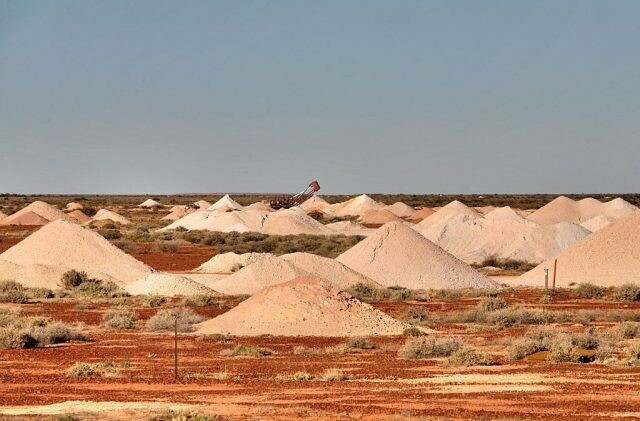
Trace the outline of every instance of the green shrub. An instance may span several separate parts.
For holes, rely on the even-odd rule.
[[[426,338],[418,338],[408,339],[403,345],[398,352],[398,354],[401,358],[410,359],[420,359],[444,357],[449,356],[456,351],[462,346],[461,342],[457,339],[453,338],[446,338],[438,340],[432,337],[428,337]]]
[[[13,327],[0,328],[0,349],[19,349],[35,347],[37,342],[27,331]]]
[[[45,299],[54,298],[55,296],[54,292],[50,289],[44,288],[32,288],[28,290],[28,292],[29,296],[35,299]]]
[[[513,340],[511,347],[510,346],[508,357],[513,360],[518,360],[541,351],[548,351],[557,340],[559,333],[552,328],[541,327],[529,331],[524,337]]]
[[[0,302],[21,304],[28,302],[28,296],[25,288],[20,284],[14,281],[2,281],[0,284]]]
[[[152,308],[159,307],[165,304],[166,302],[167,301],[165,297],[158,295],[147,295],[141,298],[141,305],[144,307]]]
[[[352,338],[348,339],[346,343],[346,347],[350,349],[359,349],[364,350],[377,349],[378,345],[371,341],[367,338],[363,337]]]
[[[577,353],[576,348],[569,342],[562,342],[556,344],[550,349],[547,357],[547,361],[556,362],[571,362],[575,363],[580,362],[581,357],[579,353]]]
[[[463,347],[454,352],[448,359],[448,364],[452,366],[469,366],[488,365],[492,364],[491,358],[487,355],[471,347]]]
[[[480,302],[478,306],[481,311],[491,312],[508,307],[508,303],[503,298],[499,297],[489,297]]]
[[[408,337],[419,337],[427,335],[421,330],[415,327],[411,327],[406,329],[403,331],[403,336]]]
[[[589,350],[597,349],[600,344],[600,340],[596,337],[592,335],[584,334],[574,335],[570,338],[572,346],[582,349]]]
[[[75,362],[66,372],[66,377],[83,378],[88,378],[96,376],[96,371],[93,365],[91,364],[80,362]]]
[[[182,308],[178,309],[169,309],[159,311],[147,321],[146,326],[147,330],[154,331],[173,331],[175,326],[175,320],[178,320],[178,332],[188,332],[192,330],[192,325],[200,322],[204,320],[204,318],[191,310],[187,308]]]
[[[79,296],[95,298],[115,298],[129,295],[114,283],[110,281],[103,281],[96,279],[90,279],[74,289],[74,293]]]
[[[58,322],[44,325],[40,325],[32,327],[30,334],[37,342],[39,346],[63,343],[75,340],[83,341],[88,339],[83,334],[76,329],[71,327],[68,325]]]
[[[229,349],[221,351],[221,355],[226,356],[241,356],[258,357],[269,356],[275,353],[272,350],[253,345],[238,345],[232,349]]]
[[[581,283],[575,288],[575,293],[579,298],[596,299],[602,298],[604,294],[605,288],[589,283]]]
[[[116,240],[122,238],[122,234],[119,230],[115,229],[107,229],[103,228],[98,230],[98,233],[106,239],[109,240]]]
[[[62,275],[62,284],[65,289],[73,289],[79,286],[83,283],[89,280],[87,273],[83,271],[70,270],[66,272]]]
[[[614,288],[613,298],[617,300],[624,301],[635,301],[640,300],[640,287],[632,283],[628,283],[621,286]]]
[[[427,312],[420,308],[414,307],[409,307],[405,312],[403,319],[406,322],[410,324],[421,324],[425,323],[428,317]]]
[[[133,313],[126,310],[112,310],[107,312],[102,315],[102,327],[109,329],[132,329],[136,328],[136,319]]]
[[[215,303],[215,299],[212,295],[200,294],[185,298],[183,304],[186,306],[194,307],[209,306],[213,305]]]
[[[627,348],[627,354],[629,358],[630,359],[636,361],[640,360],[640,342],[636,342]]]

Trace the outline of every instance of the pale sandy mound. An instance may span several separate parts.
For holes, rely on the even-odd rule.
[[[229,251],[228,253],[218,254],[197,268],[195,272],[203,273],[224,274],[231,274],[265,257],[274,257],[274,255],[270,253],[251,253],[237,254]]]
[[[389,222],[396,221],[400,222],[403,220],[388,210],[384,209],[379,209],[377,210],[371,210],[364,213],[361,217],[359,221],[361,224],[371,226],[380,226],[385,224]]]
[[[246,210],[254,210],[258,211],[271,212],[275,210],[267,203],[263,201],[259,202],[255,202],[243,208]]]
[[[484,216],[486,219],[497,220],[511,220],[522,221],[524,218],[518,214],[515,210],[508,206],[504,206],[506,207],[495,208],[491,211],[485,214]]]
[[[367,236],[376,231],[372,228],[367,228],[360,224],[352,221],[341,221],[339,222],[331,223],[324,226],[337,234],[348,235],[346,236],[355,235]]]
[[[278,235],[295,235],[300,234],[323,235],[332,234],[331,230],[327,228],[319,222],[309,216],[299,207],[288,209],[281,209],[275,212],[266,214],[263,220],[260,232],[267,234]]]
[[[614,199],[608,202],[604,203],[592,198],[586,198],[579,201],[574,201],[564,196],[560,196],[528,216],[529,219],[539,223],[549,225],[561,222],[571,222],[580,224],[600,215],[616,219],[624,217],[634,212],[638,208],[620,198]]]
[[[207,209],[211,211],[218,210],[224,212],[230,210],[243,210],[243,206],[236,202],[227,194],[209,207]]]
[[[336,260],[308,253],[298,252],[280,256],[280,258],[290,262],[307,272],[326,281],[338,288],[345,289],[359,283],[365,284],[375,288],[381,288],[382,285],[359,273],[349,268]]]
[[[315,212],[319,212],[328,214],[332,214],[331,205],[325,200],[321,197],[317,195],[314,195],[308,199],[300,205],[300,208],[304,210],[307,213]]]
[[[408,288],[419,289],[464,288],[469,287],[485,288],[494,287],[498,284],[478,272],[463,262],[436,245],[412,229],[399,222],[391,222],[378,229],[375,233],[339,256],[336,260],[376,281],[385,286],[392,286],[396,285]]]
[[[486,215],[493,211],[497,209],[495,206],[481,206],[472,208],[482,215]]]
[[[122,285],[132,282],[143,277],[152,272],[151,268],[123,252],[97,233],[66,221],[57,220],[46,225],[0,255],[0,259],[20,265],[28,266],[36,264],[73,269],[84,271],[95,277],[106,280],[112,280]],[[44,283],[52,280],[43,280]]]
[[[273,286],[246,300],[231,310],[215,318],[196,325],[196,334],[210,334],[217,333],[244,336],[255,336],[267,334],[278,336],[311,336],[336,337],[387,335],[400,335],[409,325],[394,319],[384,313],[319,279],[311,277],[303,277],[278,285]]]
[[[92,220],[95,221],[109,220],[120,224],[125,225],[130,224],[129,220],[123,216],[115,212],[105,209],[101,209],[93,216]]]
[[[414,223],[418,223],[435,213],[434,209],[428,208],[422,208],[417,210],[414,214],[407,218],[407,220]]]
[[[200,209],[187,208],[189,207],[182,206],[178,206],[180,207],[176,207],[170,211],[171,212],[160,219],[164,220],[175,221],[191,213],[198,211]]]
[[[640,236],[640,212],[636,211],[632,214],[616,221],[576,243],[555,257],[558,259],[558,266],[556,286],[565,287],[572,283],[582,283],[587,282],[603,286],[615,286],[630,282],[640,283],[640,248],[637,243]],[[553,272],[554,258],[550,258],[535,268],[515,280],[515,284],[538,286],[544,286],[544,268],[550,269],[550,280]]]
[[[39,264],[34,264],[22,265],[3,260],[0,254],[0,281],[12,280],[17,282],[28,288],[37,288],[60,289],[60,280],[62,276],[66,271],[72,269],[64,266],[50,266]]]
[[[75,202],[71,202],[67,204],[65,210],[69,212],[76,210],[80,210],[81,211],[85,209],[85,208],[82,204]]]
[[[210,285],[218,292],[229,295],[254,294],[269,286],[286,282],[297,277],[310,275],[309,273],[303,270],[292,263],[274,256],[262,258],[227,277]]]
[[[397,202],[384,208],[397,216],[401,218],[407,218],[411,216],[416,213],[416,209],[402,202]]]
[[[201,210],[205,210],[209,208],[212,204],[209,202],[205,200],[200,200],[193,203]]]
[[[172,274],[162,273],[151,273],[145,277],[125,286],[125,290],[132,295],[144,295],[179,296],[208,295],[221,295],[215,291],[186,277]]]
[[[425,218],[419,223],[417,225],[417,229],[421,229],[422,227],[426,227],[431,224],[437,224],[459,215],[467,215],[475,217],[482,216],[477,211],[456,200],[439,209],[431,215]]]
[[[4,218],[0,221],[0,225],[14,225],[35,226],[47,225],[50,221],[37,214],[33,212],[23,212],[19,215],[14,214],[8,217]]]
[[[163,207],[163,205],[159,202],[155,200],[151,199],[147,199],[139,205],[139,207],[144,208]]]
[[[613,218],[602,215],[599,215],[588,220],[580,224],[582,226],[592,232],[596,232],[614,222],[616,220]]]
[[[441,220],[423,227],[418,224],[415,228],[428,239],[463,261],[470,264],[480,264],[486,259],[492,257],[507,260],[517,260],[532,263],[538,263],[556,254],[576,241],[590,233],[582,227],[569,223],[565,223],[549,226],[544,226],[500,210],[500,214],[484,216],[460,215]],[[499,217],[505,212],[504,218]]]
[[[1,220],[7,217],[7,215],[0,210],[0,220]]]
[[[73,223],[77,223],[77,221],[59,209],[42,201],[35,201],[19,211],[1,220],[0,225],[43,225],[47,222],[57,220],[62,220]],[[39,221],[41,223],[33,223]]]
[[[70,212],[68,212],[68,215],[75,219],[77,221],[81,224],[87,223],[87,222],[91,221],[91,217],[87,216],[83,211],[78,209]]]
[[[377,210],[383,208],[384,206],[366,195],[361,195],[343,202],[331,205],[330,209],[332,213],[338,216],[361,216],[366,212],[372,210]]]

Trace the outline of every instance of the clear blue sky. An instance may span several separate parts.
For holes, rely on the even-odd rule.
[[[317,178],[326,193],[386,192],[413,193],[524,192],[637,192],[640,179],[640,1],[370,1],[58,1],[0,0],[0,192],[47,193],[132,193],[296,191]]]

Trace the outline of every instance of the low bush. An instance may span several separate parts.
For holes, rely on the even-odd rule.
[[[640,323],[627,321],[613,327],[610,332],[613,336],[622,339],[628,339],[635,338],[640,336]]]
[[[253,345],[238,345],[232,349],[229,349],[221,351],[221,355],[226,356],[241,356],[258,357],[269,356],[275,353],[272,350]]]
[[[580,362],[581,357],[574,346],[569,342],[558,342],[550,349],[547,357],[547,361],[556,362],[571,362],[575,363]]]
[[[85,378],[96,377],[106,377],[110,378],[115,377],[120,377],[122,370],[130,367],[130,361],[124,360],[119,362],[111,361],[96,363],[75,362],[66,372],[67,377]]]
[[[135,329],[137,325],[137,321],[133,313],[129,311],[125,310],[110,310],[102,315],[102,321],[101,326],[108,329]]]
[[[422,359],[431,358],[448,357],[462,346],[462,344],[458,339],[452,338],[446,338],[438,340],[432,337],[425,338],[418,338],[408,339],[403,345],[398,352],[398,354],[401,358],[410,359]]]
[[[73,340],[84,341],[88,338],[76,329],[66,324],[58,322],[54,322],[41,325],[32,326],[29,333],[35,340],[39,346],[44,346],[54,344],[65,343]]]
[[[508,307],[508,303],[503,298],[499,297],[488,297],[479,303],[478,308],[483,311],[491,312],[502,309]]]
[[[143,297],[142,296],[140,304],[144,307],[151,308],[159,307],[163,305],[168,301],[165,297],[158,295],[147,295]]]
[[[4,327],[0,329],[0,349],[16,349],[31,348],[36,346],[37,342],[27,331],[13,327]]]
[[[119,230],[115,229],[109,229],[103,228],[98,230],[98,233],[103,237],[108,240],[114,240],[121,239],[123,236],[121,232]]]
[[[28,297],[26,289],[20,284],[14,281],[2,281],[0,284],[0,302],[7,303],[12,303],[19,304],[26,303],[29,297]]]
[[[324,373],[320,376],[320,380],[325,381],[343,381],[350,380],[351,376],[348,375],[337,369],[328,369],[324,371]]]
[[[114,283],[110,281],[104,281],[97,279],[91,278],[84,272],[73,270],[65,272],[62,276],[62,283],[65,289],[73,296],[96,298],[114,298],[128,295]]]
[[[519,260],[511,259],[501,259],[496,256],[489,256],[480,263],[479,267],[494,267],[499,268],[503,270],[511,270],[521,272],[526,272],[534,268],[536,266],[528,262]]]
[[[491,358],[487,355],[471,347],[466,346],[459,349],[452,354],[447,360],[449,365],[454,366],[468,366],[489,365],[493,364]]]
[[[378,345],[373,342],[367,338],[363,337],[357,337],[355,338],[351,338],[347,340],[346,344],[345,344],[347,348],[352,349],[369,350],[378,348]]]
[[[193,307],[209,306],[214,305],[216,301],[213,296],[204,294],[199,294],[201,295],[196,295],[184,298],[183,305]]]
[[[627,283],[617,287],[615,287],[613,291],[613,298],[617,300],[624,301],[635,301],[640,300],[640,286],[632,283]]]
[[[636,342],[628,347],[627,350],[627,355],[629,359],[634,361],[635,362],[639,362],[640,360],[640,342]]]
[[[415,327],[411,327],[406,329],[403,331],[403,336],[408,337],[419,337],[427,335],[421,330]]]
[[[192,325],[200,322],[204,320],[204,318],[190,309],[186,308],[182,308],[178,309],[169,309],[159,311],[147,321],[146,326],[147,330],[154,331],[173,331],[175,327],[175,322],[177,319],[179,332],[190,332],[192,329]]]
[[[299,371],[289,374],[280,374],[275,377],[275,381],[309,381],[313,380],[317,377],[310,373],[303,371]]]
[[[90,279],[85,271],[81,271],[72,270],[65,272],[62,276],[62,283],[64,288],[70,290],[75,288],[79,286],[83,283],[88,281]]]
[[[181,411],[168,410],[168,411],[158,414],[154,415],[149,418],[149,421],[217,421],[222,418],[217,415],[209,414],[197,412]]]
[[[422,324],[426,322],[428,317],[427,312],[421,308],[413,307],[409,307],[405,312],[403,319],[406,322],[410,324]]]
[[[597,349],[600,344],[600,339],[592,335],[586,334],[579,334],[577,335],[571,335],[570,340],[572,346],[582,349],[589,350]]]
[[[197,337],[198,342],[199,341],[216,342],[222,344],[226,344],[232,342],[231,338],[225,335],[221,334],[206,334],[208,335],[204,335]]]
[[[44,288],[29,288],[28,293],[31,298],[38,299],[46,299],[53,298],[55,297],[55,293],[50,289]]]
[[[575,294],[580,298],[595,299],[599,299],[603,297],[605,289],[604,287],[599,286],[589,283],[580,283],[575,289]]]
[[[93,377],[97,375],[95,368],[92,364],[85,363],[81,362],[75,362],[66,372],[66,377],[83,378],[88,378]]]

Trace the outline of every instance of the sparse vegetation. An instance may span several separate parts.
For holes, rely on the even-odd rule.
[[[202,306],[210,306],[215,304],[217,302],[213,296],[204,294],[199,294],[201,295],[196,295],[185,298],[183,302],[185,306],[195,307]]]
[[[421,359],[447,357],[459,349],[463,345],[458,339],[450,338],[437,339],[432,337],[427,337],[425,338],[418,338],[408,339],[400,349],[398,354],[401,358],[410,359]]]
[[[204,318],[191,310],[187,308],[182,308],[178,309],[174,309],[160,310],[146,322],[146,329],[152,331],[173,331],[175,327],[175,322],[177,319],[178,332],[188,332],[192,330],[192,325],[200,322],[204,320]]]
[[[604,295],[605,288],[589,283],[580,283],[575,289],[575,293],[579,298],[596,299],[601,299]]]
[[[403,332],[403,336],[408,337],[419,337],[427,335],[423,332],[423,331],[416,327],[412,327],[405,329]]]
[[[226,356],[237,356],[260,357],[269,356],[275,354],[272,350],[253,345],[238,345],[232,349],[229,349],[221,351],[221,355]]]
[[[482,261],[478,267],[495,267],[504,270],[520,272],[524,273],[534,268],[536,265],[528,262],[512,259],[501,259],[495,256],[490,256]]]
[[[488,297],[479,303],[478,308],[483,311],[487,312],[491,312],[502,309],[508,307],[508,303],[503,298],[499,297]]]
[[[640,286],[632,283],[627,283],[613,289],[613,298],[617,300],[624,301],[635,301],[640,300]]]
[[[121,371],[130,367],[130,362],[126,360],[117,362],[111,361],[96,363],[77,362],[67,369],[66,374],[67,377],[81,378],[102,377],[106,378],[121,377]]]
[[[452,366],[469,366],[488,365],[492,364],[491,358],[487,355],[471,347],[465,346],[455,351],[448,359],[448,364]]]
[[[39,317],[23,317],[18,312],[4,311],[0,311],[0,348],[5,349],[15,349],[39,347],[77,340],[83,341],[88,339],[77,329],[69,325],[63,323],[51,321],[50,319]]]
[[[20,284],[14,281],[2,281],[0,284],[0,302],[7,303],[14,303],[19,304],[28,302],[28,296],[25,288]]]
[[[160,307],[165,304],[168,300],[164,297],[159,295],[146,295],[141,298],[140,304],[144,307],[153,308]]]
[[[406,322],[410,324],[422,324],[426,322],[428,317],[427,312],[420,308],[415,307],[411,307],[406,310],[403,319]]]
[[[109,329],[135,329],[137,326],[137,321],[133,313],[129,311],[125,310],[112,310],[107,312],[102,315],[102,327]]]
[[[280,374],[275,377],[275,381],[309,381],[314,380],[318,377],[313,374],[303,371],[299,371],[289,374]]]
[[[69,295],[78,297],[101,298],[115,298],[129,295],[122,290],[114,283],[110,281],[104,281],[89,277],[85,272],[81,272],[74,270],[66,271],[62,276],[62,282],[64,287]]]

